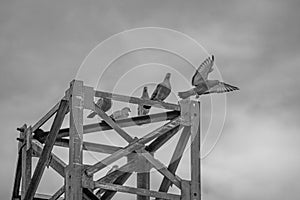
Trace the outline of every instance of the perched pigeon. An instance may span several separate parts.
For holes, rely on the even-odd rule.
[[[149,109],[145,108],[141,105],[138,105],[138,116],[147,115],[149,113]],[[149,88],[145,87],[144,86],[142,94],[141,99],[149,100],[148,89]]]
[[[187,91],[181,92],[178,93],[178,96],[183,99],[185,99],[191,96],[196,95],[197,95],[197,99],[199,96],[200,95],[212,93],[221,93],[228,92],[236,90],[239,90],[239,88],[217,80],[208,80],[205,82],[203,82],[195,87]]]
[[[130,108],[129,107],[125,107],[120,110],[113,112],[112,115],[109,116],[114,120],[122,119],[130,117],[129,116],[129,112],[131,112]]]
[[[99,98],[96,104],[105,112],[107,112],[112,106],[112,100],[108,98]],[[86,117],[88,118],[92,118],[96,116],[97,114],[97,113],[93,111]]]
[[[114,171],[119,169],[119,166],[117,165],[113,165],[112,168],[105,174],[107,175],[113,172]],[[99,198],[101,198],[101,194],[102,194],[107,190],[101,189],[100,189],[96,192],[96,196]]]
[[[208,77],[208,74],[213,71],[214,60],[214,56],[212,55],[211,59],[209,56],[203,63],[202,62],[196,71],[193,77],[192,78],[192,84],[193,86],[197,86],[198,85],[202,83],[200,82],[206,81]]]
[[[150,100],[161,101],[165,100],[169,95],[171,91],[171,86],[170,81],[171,73],[167,73],[163,81],[164,82],[159,83],[154,91],[151,96]],[[152,107],[147,105],[146,105],[142,106],[146,109],[150,109]]]

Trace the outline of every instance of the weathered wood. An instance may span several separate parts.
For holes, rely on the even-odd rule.
[[[148,161],[142,156],[138,155],[137,168],[137,188],[150,189],[150,175],[149,170],[150,172],[151,167]],[[149,196],[137,195],[137,200],[150,200],[150,198]]]
[[[82,191],[83,195],[83,199],[86,200],[99,200],[99,199],[95,194],[94,195],[92,191],[87,188],[83,188]]]
[[[65,191],[65,187],[63,184],[63,186],[59,188],[49,200],[57,200]]]
[[[48,114],[47,112],[46,115],[43,116],[37,123],[32,126],[32,132],[34,132],[39,128],[53,116],[57,111],[59,107],[60,103],[59,101],[58,103],[51,108],[49,112],[48,110]]]
[[[149,151],[150,152],[155,152],[177,133],[181,128],[179,125],[177,126],[173,129],[172,129],[164,134],[158,137],[147,146],[146,145],[145,150]]]
[[[178,166],[183,154],[189,138],[190,136],[190,127],[184,127],[184,128],[179,139],[169,164],[168,166],[168,170],[173,174],[175,175],[176,169],[177,171]],[[171,182],[165,177],[164,177],[159,189],[159,191],[163,192],[167,192],[170,186],[171,186]]]
[[[145,157],[162,175],[166,177],[175,185],[179,188],[181,188],[181,182],[180,184],[181,179],[178,177],[174,175],[169,171],[165,165],[158,160],[153,157],[150,153],[144,150],[141,150],[141,155]]]
[[[111,154],[121,149],[121,147],[112,146],[108,145],[94,143],[88,142],[83,142],[83,150],[91,151],[100,153]],[[56,146],[65,147],[69,148],[69,139],[57,139],[55,143]]]
[[[118,185],[122,185],[128,180],[132,173],[128,172],[125,172],[125,173],[116,179],[113,183],[114,184]],[[102,195],[101,200],[110,200],[116,193],[116,191],[107,191]],[[107,184],[109,184],[108,182]]]
[[[95,106],[95,112],[109,125],[124,139],[129,143],[131,143],[133,140],[133,138],[127,133],[117,124],[104,112],[101,109],[96,103]]]
[[[94,182],[97,183],[111,183],[117,179],[120,176],[127,172],[133,172],[136,168],[136,160],[131,160],[117,170],[116,170],[111,173],[110,173],[96,181]]]
[[[22,143],[20,142],[18,142],[18,156],[16,168],[14,182],[12,194],[12,200],[13,200],[19,196],[20,185],[21,181],[22,171]]]
[[[33,175],[25,195],[24,199],[28,200],[32,200],[37,189],[38,185],[40,181],[48,160],[51,154],[51,153],[56,137],[61,126],[68,106],[68,102],[65,100],[61,100],[61,102],[50,131],[50,133],[46,140],[45,145]]]
[[[181,119],[177,118],[159,128],[151,132],[142,138],[134,142],[123,149],[120,150],[116,152],[104,159],[90,167],[86,169],[86,173],[90,176],[115,161],[129,154],[133,151],[141,148],[145,146],[143,145],[149,142],[155,138],[160,136],[179,125]]]
[[[170,110],[175,110],[180,111],[180,106],[175,104],[168,103],[155,101],[142,99],[141,98],[133,97],[122,95],[111,93],[99,91],[95,91],[95,96],[98,97],[103,97],[110,98],[116,101],[118,101],[135,104],[144,105],[150,105],[153,107],[162,108]]]
[[[26,190],[28,189],[30,181],[31,181],[31,177],[32,161],[32,149],[29,144],[28,146],[27,144],[28,142],[30,143],[31,138],[27,139],[29,134],[30,137],[31,133],[31,127],[29,127],[24,130],[26,131],[22,133],[22,138],[24,138],[23,144],[25,145],[22,149],[22,183],[21,194],[22,200],[25,199]],[[29,146],[29,148],[27,147]]]
[[[158,113],[149,115],[133,117],[131,118],[116,120],[116,123],[121,127],[127,127],[152,123],[154,123],[163,121],[172,120],[180,115],[180,112],[176,111],[167,111],[169,112]],[[99,123],[97,123],[85,125],[83,127],[84,134],[93,132],[111,130],[112,128],[113,127],[109,126],[104,120]],[[59,138],[69,136],[69,128],[64,128],[59,131],[58,139]],[[49,132],[45,132],[46,135]]]
[[[70,96],[69,100],[70,112],[70,131],[69,154],[69,164],[65,171],[66,175],[65,176],[65,198],[68,200],[82,200],[83,196],[82,189],[82,160],[83,128],[83,121],[84,99],[84,89],[82,81],[73,80],[70,84],[70,91],[69,89]]]
[[[52,197],[50,195],[42,194],[35,194],[34,198],[32,199],[35,200],[50,200],[48,199]],[[21,195],[19,195],[15,198],[13,199],[15,200],[21,200]],[[58,200],[63,200],[63,198],[58,198]]]
[[[191,111],[192,120],[191,133],[191,199],[196,200],[200,200],[201,198],[201,178],[200,153],[200,102],[196,102],[194,101],[190,103],[192,108]]]
[[[53,153],[51,153],[49,160],[50,160],[49,165],[51,167],[59,174],[63,177],[65,176],[65,169],[67,165],[67,164]],[[36,140],[32,140],[32,147],[35,154],[40,157],[42,153],[43,149],[43,147],[41,143],[38,143],[40,142]]]
[[[181,199],[184,200],[191,200],[191,195],[190,190],[191,192],[190,187],[190,181],[184,180],[182,180],[182,184],[181,195]]]
[[[171,194],[149,190],[146,189],[136,188],[125,186],[114,184],[106,183],[108,184],[97,183],[96,186],[104,189],[109,190],[121,192],[135,194],[149,196],[166,199],[175,200],[180,200],[180,196],[179,195]]]

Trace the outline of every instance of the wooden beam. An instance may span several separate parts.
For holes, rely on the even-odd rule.
[[[83,150],[91,151],[100,153],[111,154],[121,149],[123,148],[121,147],[119,147],[107,145],[94,143],[88,142],[83,142]],[[65,147],[69,148],[69,139],[57,139],[55,143],[56,146]]]
[[[57,200],[65,191],[65,187],[63,184],[63,186],[59,188],[49,200]]]
[[[94,182],[97,183],[111,183],[117,179],[120,176],[127,172],[133,172],[136,168],[136,160],[131,160],[117,170],[116,170],[111,173],[110,173],[96,181]]]
[[[84,99],[84,87],[82,81],[73,80],[70,84],[70,88],[69,92],[70,96],[69,100],[70,114],[70,131],[69,154],[69,164],[65,172],[66,173],[65,178],[65,198],[68,200],[82,200],[83,196],[82,187],[82,171],[83,167],[82,163],[82,159],[83,129],[83,121]]]
[[[174,175],[169,171],[165,165],[158,160],[153,157],[150,153],[144,150],[141,150],[141,155],[145,157],[162,175],[166,177],[175,185],[180,189],[181,189],[181,179],[178,177]]]
[[[38,162],[32,178],[29,185],[25,195],[25,199],[28,200],[32,200],[37,189],[38,185],[40,181],[48,160],[50,156],[56,137],[61,126],[68,106],[68,102],[65,100],[61,100],[61,102],[50,131],[50,133],[46,140],[45,145],[40,158]]]
[[[124,156],[126,156],[135,150],[142,148],[145,144],[149,142],[155,138],[160,136],[172,129],[173,129],[180,124],[180,120],[181,119],[177,118],[153,131],[142,138],[137,140],[126,147],[114,153],[106,158],[102,160],[90,167],[86,169],[86,173],[90,176],[115,161],[123,157]]]
[[[57,111],[59,107],[60,103],[59,101],[58,103],[51,108],[49,112],[48,110],[48,114],[47,112],[46,115],[43,116],[37,123],[33,125],[32,130],[32,132],[34,132],[39,128],[53,116]]]
[[[117,124],[104,112],[101,109],[97,104],[93,104],[95,105],[95,112],[109,125],[124,139],[129,143],[131,143],[133,140],[133,138],[127,133]]]
[[[22,134],[22,138],[24,138],[23,144],[25,145],[22,149],[22,183],[21,194],[22,200],[25,199],[26,190],[27,190],[31,181],[32,160],[32,149],[29,143],[31,143],[31,137],[30,137],[32,132],[30,131],[32,130],[31,127],[29,127],[24,130],[26,131],[20,134]],[[29,140],[25,140],[28,138],[29,138]]]
[[[194,200],[200,200],[201,198],[201,174],[200,153],[200,102],[191,101],[191,114],[192,118],[191,135],[191,187],[191,198]]]
[[[147,146],[146,145],[145,150],[149,151],[150,152],[155,152],[177,133],[181,128],[179,125],[177,126],[173,129],[172,129],[164,134],[158,137],[152,142]]]
[[[67,165],[64,161],[63,161],[57,156],[53,153],[52,152],[49,159],[50,161],[49,165],[59,174],[63,177],[65,176],[65,169]],[[42,153],[43,149],[43,148],[42,144],[38,141],[36,140],[32,140],[32,147],[34,152],[40,157]]]
[[[147,196],[149,196],[166,199],[175,200],[179,200],[181,199],[179,195],[171,194],[149,190],[140,188],[136,188],[125,186],[114,184],[106,183],[108,184],[98,183],[94,186],[99,187],[108,190],[120,192],[135,194]]]
[[[87,188],[82,188],[83,198],[85,200],[100,200],[92,191]]]
[[[122,185],[128,180],[132,173],[130,172],[125,172],[125,173],[116,179],[113,183],[114,184],[118,185]],[[112,199],[112,198],[116,193],[116,191],[107,191],[102,195],[101,200],[108,200]],[[109,184],[111,183],[106,183]]]
[[[175,175],[176,169],[177,171],[178,166],[183,154],[189,138],[190,136],[190,127],[184,127],[184,128],[179,139],[169,164],[168,166],[168,170],[173,174]],[[170,180],[169,180],[165,177],[164,177],[159,189],[159,191],[163,192],[167,192],[171,184]]]
[[[149,190],[150,188],[150,173],[151,166],[150,164],[143,156],[139,155],[137,157],[138,161],[137,162],[137,188],[141,188]],[[137,195],[137,200],[150,200],[150,198],[149,196]]]
[[[20,142],[18,142],[18,156],[16,169],[15,174],[13,189],[12,194],[12,200],[14,200],[17,196],[18,198],[19,193],[21,180],[22,172],[22,143]]]
[[[172,120],[180,115],[180,111],[167,111],[169,112],[158,113],[149,115],[133,117],[131,118],[116,120],[116,123],[121,127],[127,127],[152,123],[160,122],[163,121]],[[112,128],[113,127],[109,126],[104,120],[99,123],[97,123],[85,125],[83,127],[84,134],[93,132],[111,130]],[[69,128],[64,128],[59,131],[58,139],[59,138],[69,136]],[[46,135],[49,132],[45,132]]]
[[[142,99],[141,98],[133,97],[122,95],[111,93],[99,91],[95,91],[95,96],[98,97],[103,97],[110,98],[113,100],[118,101],[135,104],[144,105],[150,105],[153,107],[162,108],[170,110],[175,110],[180,111],[180,106],[176,104],[174,104],[162,102],[155,101]]]

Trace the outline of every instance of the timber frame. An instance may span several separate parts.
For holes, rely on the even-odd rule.
[[[24,125],[17,129],[20,133],[18,140],[18,156],[12,195],[12,200],[20,200],[46,199],[87,200],[112,199],[116,192],[121,192],[135,194],[138,200],[150,200],[150,196],[159,199],[201,200],[200,157],[200,102],[188,100],[182,100],[175,104],[154,101],[94,90],[92,87],[84,86],[83,81],[73,80],[60,101],[33,126]],[[171,111],[118,120],[114,121],[103,112],[98,105],[94,103],[94,97],[106,97],[116,101],[162,108]],[[44,171],[48,165],[64,178],[64,184],[51,196],[37,195],[36,192]],[[83,141],[83,134],[105,131],[112,129],[129,144],[124,147],[113,146],[88,142]],[[168,166],[166,166],[154,156],[156,151],[181,130],[181,134]],[[190,154],[191,158],[190,168],[191,180],[184,180],[175,174],[187,145],[189,139],[191,141]],[[131,136],[124,128],[132,126],[155,123],[155,122],[168,121],[164,125],[139,138]],[[124,156],[128,162],[116,170],[95,181],[93,175]],[[83,150],[86,150],[108,154],[104,159],[92,165],[83,165]],[[158,191],[150,190],[150,171],[153,167],[164,176]],[[83,125],[83,109],[94,110],[103,120],[99,123]],[[54,145],[69,148],[69,160],[68,164],[53,153],[52,150]],[[49,131],[45,132],[37,139],[33,139],[33,134],[52,117],[54,115],[54,120]],[[136,187],[122,186],[133,173],[137,173]],[[70,128],[60,128],[67,113],[70,113]],[[178,194],[168,193],[169,187],[174,184],[182,192]],[[32,157],[40,157],[33,173],[32,172]],[[96,190],[100,188],[104,192],[100,195],[96,195]]]

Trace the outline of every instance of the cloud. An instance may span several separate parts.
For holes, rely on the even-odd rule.
[[[210,156],[203,161],[204,173],[204,197],[208,199],[251,199],[255,197],[261,199],[297,199],[299,185],[296,181],[299,177],[299,138],[297,134],[299,129],[299,95],[298,88],[299,60],[298,55],[300,50],[298,42],[300,34],[298,23],[299,15],[299,1],[281,1],[277,0],[247,1],[230,0],[225,2],[217,0],[211,1],[163,1],[157,2],[151,1],[117,1],[96,3],[77,1],[28,1],[24,2],[0,1],[0,62],[1,66],[0,81],[1,94],[0,103],[2,128],[1,157],[4,162],[1,178],[10,182],[0,186],[1,199],[9,198],[12,185],[15,163],[17,134],[15,128],[25,123],[32,124],[37,120],[62,96],[70,81],[74,78],[78,68],[88,52],[101,41],[114,34],[130,28],[146,26],[158,26],[176,29],[190,35],[206,47],[208,51],[216,56],[216,63],[222,74],[224,80],[240,87],[240,92],[227,95],[227,117],[221,140]],[[174,66],[176,59],[168,61]],[[179,82],[174,90],[182,87]],[[177,45],[183,45],[180,40]],[[46,187],[40,189],[46,192]]]

